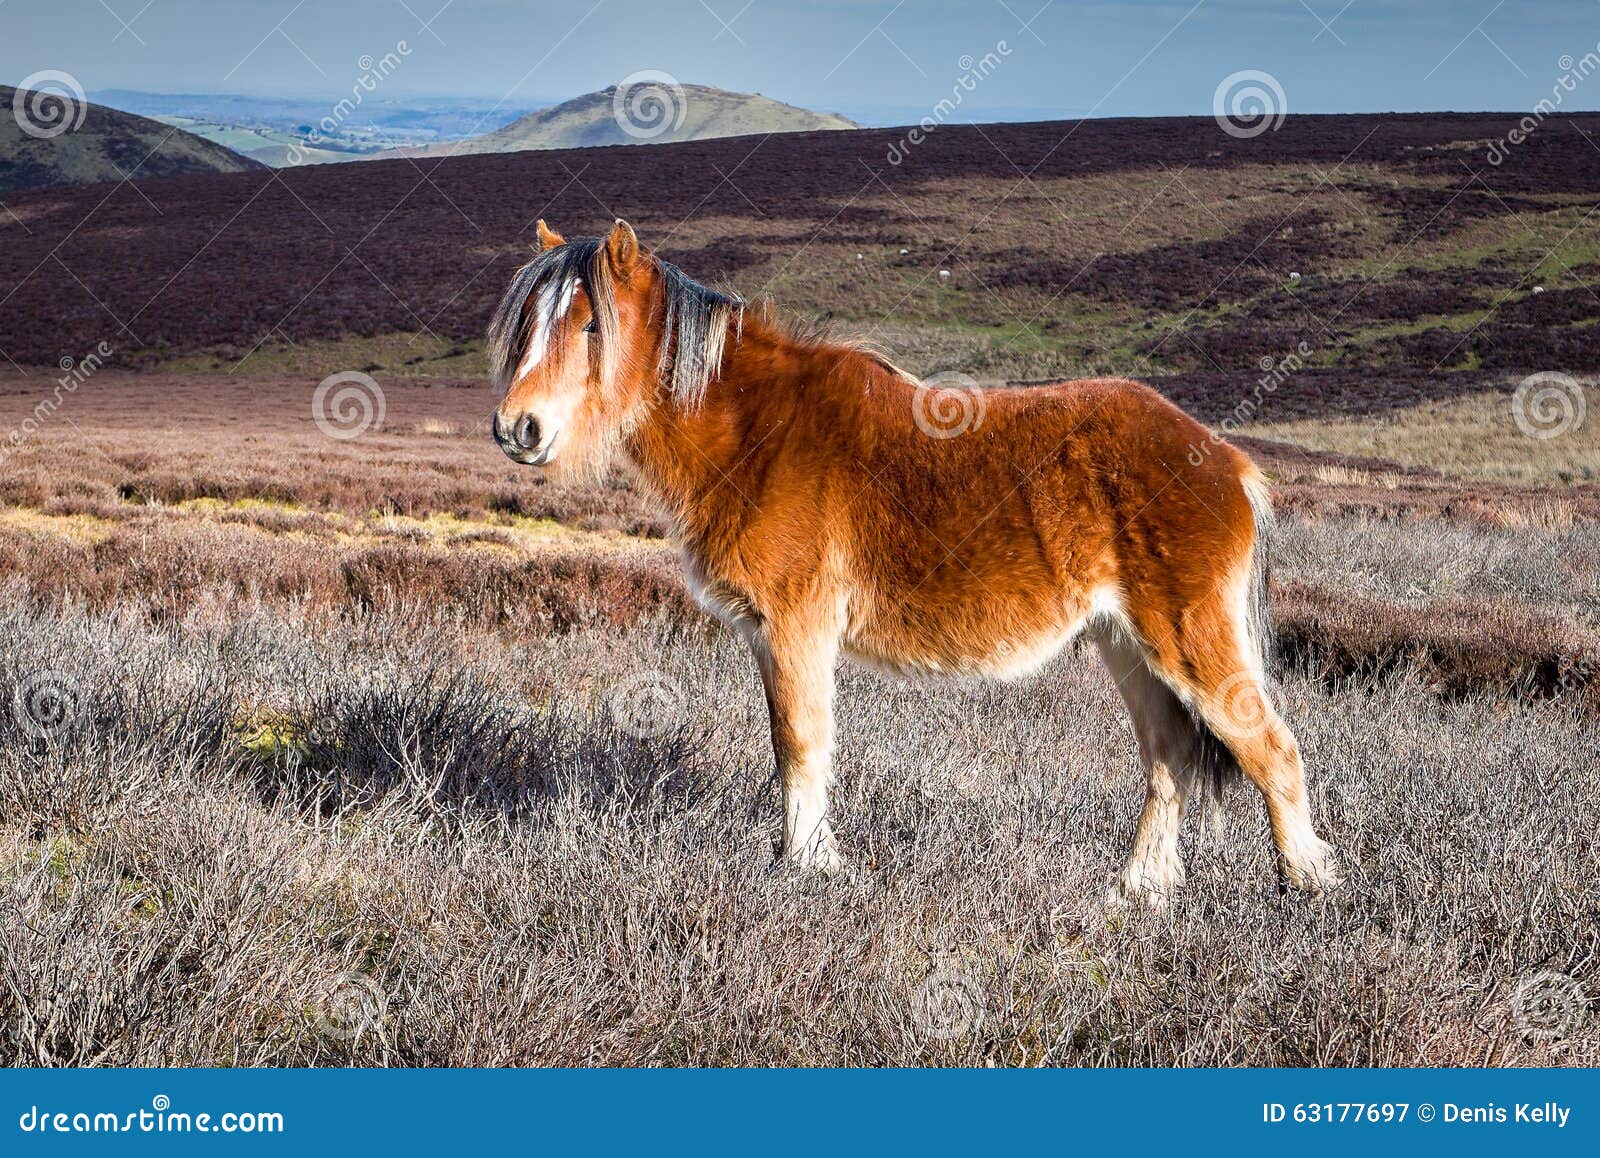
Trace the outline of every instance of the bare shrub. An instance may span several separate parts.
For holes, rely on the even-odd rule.
[[[7,712],[0,724],[0,1010],[7,1062],[30,1064],[1595,1064],[1600,1054],[1592,1008],[1560,1039],[1529,1038],[1516,1025],[1514,989],[1532,970],[1565,973],[1594,993],[1598,726],[1559,703],[1540,708],[1484,694],[1446,703],[1403,670],[1331,692],[1290,672],[1281,698],[1304,743],[1316,810],[1352,872],[1349,888],[1321,902],[1279,895],[1258,806],[1240,791],[1227,837],[1189,850],[1190,888],[1168,917],[1108,917],[1099,900],[1131,833],[1141,788],[1114,689],[1094,665],[1073,657],[1036,678],[1009,685],[904,685],[853,672],[842,682],[839,815],[855,876],[820,882],[775,869],[776,809],[758,681],[739,643],[722,633],[665,618],[624,631],[598,625],[521,641],[468,626],[369,612],[336,623],[266,606],[210,628],[65,607],[49,614],[14,591],[0,600],[0,685],[9,688],[52,670],[76,689],[71,723],[40,737]],[[616,688],[644,672],[680,693],[667,726],[642,738],[618,716]]]

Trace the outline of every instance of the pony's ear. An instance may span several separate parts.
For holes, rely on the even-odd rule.
[[[624,279],[630,275],[639,258],[640,246],[634,230],[625,220],[618,218],[606,240],[606,254],[615,272]]]
[[[547,250],[565,244],[565,240],[563,236],[549,228],[541,217],[537,223],[537,251]]]

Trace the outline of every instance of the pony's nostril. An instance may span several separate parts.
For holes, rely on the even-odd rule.
[[[513,440],[519,448],[529,451],[536,450],[540,443],[540,430],[538,422],[531,416],[524,415],[515,425],[513,432]]]

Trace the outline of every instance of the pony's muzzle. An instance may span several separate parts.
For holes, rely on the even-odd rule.
[[[492,429],[497,442],[506,455],[517,462],[526,465],[542,465],[549,457],[550,447],[543,444],[543,432],[539,423],[532,415],[526,414],[509,423],[504,423],[497,411],[492,418]]]

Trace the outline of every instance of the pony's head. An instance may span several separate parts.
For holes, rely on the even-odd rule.
[[[516,273],[495,314],[489,333],[489,351],[496,385],[504,394],[492,421],[495,438],[508,457],[526,465],[576,467],[603,465],[621,440],[656,405],[664,401],[693,407],[719,369],[728,329],[742,318],[743,304],[738,298],[704,287],[642,248],[632,228],[619,218],[607,236],[567,241],[539,220],[537,254]]]

